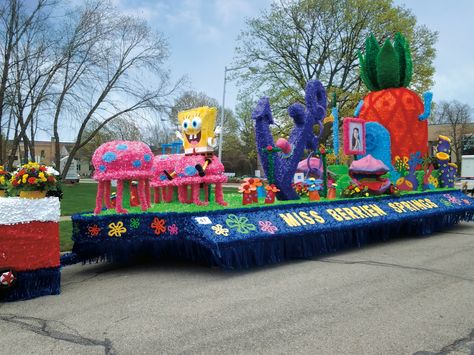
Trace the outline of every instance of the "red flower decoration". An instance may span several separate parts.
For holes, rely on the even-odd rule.
[[[268,145],[266,149],[267,149],[267,151],[271,152],[273,149],[274,148],[270,145]]]
[[[35,184],[36,180],[37,179],[33,177],[29,177],[31,178],[28,178],[28,183],[33,184]]]
[[[155,230],[155,234],[158,235],[162,234],[162,233],[166,232],[166,222],[164,219],[160,219],[157,217],[155,217],[151,225],[151,228]]]
[[[88,230],[90,235],[96,237],[94,236],[98,236],[101,230],[101,228],[100,228],[95,224],[96,225],[92,225],[88,227]]]

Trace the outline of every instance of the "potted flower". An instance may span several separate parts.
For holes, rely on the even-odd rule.
[[[5,197],[6,195],[6,191],[8,187],[9,181],[11,177],[11,174],[5,170],[3,165],[0,165],[0,197]]]
[[[253,195],[256,191],[256,186],[248,183],[242,183],[239,188],[239,192],[243,193],[242,194],[242,203],[243,205],[252,204],[254,200]]]
[[[309,200],[312,201],[316,201],[320,200],[320,196],[318,191],[322,189],[322,185],[323,181],[320,179],[310,178],[304,181],[308,191]]]
[[[275,201],[276,193],[280,191],[274,184],[269,184],[271,185],[267,185],[265,188],[267,191],[265,200],[265,204],[273,204]]]
[[[11,190],[16,193],[19,193],[20,197],[27,198],[44,198],[48,190],[54,190],[56,187],[56,179],[52,170],[45,166],[35,162],[30,162],[20,167],[13,175],[10,180],[11,186]]]

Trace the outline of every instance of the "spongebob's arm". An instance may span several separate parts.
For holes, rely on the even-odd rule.
[[[216,148],[218,144],[218,141],[216,137],[208,137],[207,143],[209,147]]]
[[[216,148],[218,144],[218,140],[217,138],[221,133],[221,127],[217,125],[214,131],[214,137],[209,137],[207,141],[209,147]]]
[[[176,131],[176,135],[179,140],[184,141],[184,139],[180,131]]]

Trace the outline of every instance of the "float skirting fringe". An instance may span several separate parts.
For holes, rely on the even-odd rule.
[[[462,221],[470,221],[474,219],[474,210],[466,210],[441,215],[437,214],[427,215],[409,219],[402,219],[396,222],[380,224],[367,224],[363,227],[327,230],[316,233],[312,231],[295,235],[274,235],[264,239],[231,241],[212,244],[196,239],[177,238],[171,239],[149,238],[143,238],[103,240],[88,239],[74,244],[73,253],[64,255],[61,259],[62,266],[78,262],[96,262],[100,261],[119,262],[125,262],[135,258],[146,257],[151,257],[155,259],[186,259],[203,264],[220,267],[226,269],[237,270],[278,263],[292,259],[307,258],[333,253],[353,248],[359,248],[372,243],[382,242],[394,238],[402,236],[423,236],[442,231]]]

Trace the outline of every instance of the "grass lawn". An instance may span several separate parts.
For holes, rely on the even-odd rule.
[[[61,221],[59,225],[60,229],[60,251],[62,252],[71,250],[73,245],[72,236],[72,222],[70,221]]]
[[[75,213],[90,211],[94,210],[95,204],[95,200],[97,188],[97,184],[91,183],[80,183],[76,184],[63,184],[63,198],[61,201],[61,215],[71,215]]]
[[[63,198],[61,201],[61,215],[66,216],[82,212],[90,212],[94,210],[95,206],[95,201],[97,189],[97,184],[93,183],[80,183],[78,184],[67,184],[63,185]],[[124,188],[124,206],[128,207],[129,195],[128,188]],[[224,187],[224,194],[236,192],[236,188],[230,187]],[[112,188],[112,193],[116,189]]]

